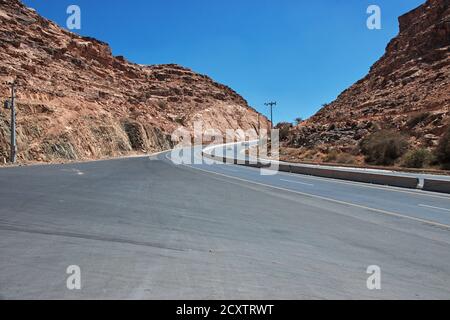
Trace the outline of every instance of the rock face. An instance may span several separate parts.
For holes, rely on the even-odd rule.
[[[291,131],[287,144],[292,147],[299,147],[324,149],[335,147],[346,153],[356,146],[361,139],[374,130],[391,129],[407,134],[413,146],[434,147],[448,124],[450,101],[450,19],[449,0],[428,0],[425,4],[399,18],[400,34],[388,44],[385,55],[373,66],[367,76],[342,93],[333,103],[326,105],[314,116]]]
[[[146,66],[130,63],[123,57],[114,57],[108,45],[95,39],[78,36],[65,30],[26,7],[18,0],[0,0],[0,98],[2,102],[9,96],[9,89],[4,82],[17,79],[19,83],[17,106],[18,161],[42,161],[90,159],[122,155],[135,152],[164,150],[171,147],[170,134],[180,126],[192,131],[194,121],[202,120],[205,128],[213,128],[223,131],[227,129],[251,129],[257,127],[259,115],[244,99],[231,89],[215,82],[208,77],[177,65],[162,65]],[[1,109],[0,114],[0,160],[9,156],[9,111]],[[269,124],[266,118],[260,116],[261,128],[267,128]]]

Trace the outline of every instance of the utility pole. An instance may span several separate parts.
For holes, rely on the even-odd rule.
[[[273,107],[277,105],[277,102],[267,102],[269,103],[265,103],[265,107],[266,106],[270,107],[271,123],[271,129],[273,129]]]
[[[268,146],[269,144],[271,145],[272,130],[274,129],[273,118],[273,107],[277,105],[277,102],[268,102],[264,105],[270,107],[271,126],[271,132],[269,136],[268,137]],[[269,155],[271,155],[271,150],[270,148]]]
[[[10,162],[15,164],[17,155],[16,136],[16,121],[15,102],[16,88],[17,84],[16,81],[12,81],[14,82],[8,83],[7,84],[11,86],[11,96],[10,100],[5,101],[4,105],[6,109],[10,109],[11,111],[11,115],[10,132],[11,136],[10,149],[11,147],[10,154]]]
[[[260,115],[261,114],[257,113],[257,134],[259,138],[260,126]]]

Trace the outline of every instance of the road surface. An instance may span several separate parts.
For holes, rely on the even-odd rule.
[[[378,186],[282,173],[272,176],[261,176],[257,169],[221,164],[173,165],[169,152],[152,157],[143,157],[75,164],[0,169],[0,298],[7,299],[333,299],[450,299],[450,195]],[[81,290],[67,290],[67,266],[76,265],[81,269]],[[381,268],[381,290],[368,290],[366,269],[374,264]]]

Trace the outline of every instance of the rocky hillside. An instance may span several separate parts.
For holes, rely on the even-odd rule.
[[[161,150],[171,147],[170,134],[180,126],[192,131],[193,121],[202,120],[205,128],[228,129],[245,129],[256,128],[258,115],[241,96],[229,88],[195,72],[177,65],[162,65],[146,66],[134,64],[119,56],[114,57],[108,44],[91,38],[81,37],[65,30],[26,7],[18,0],[0,0],[0,98],[2,102],[9,96],[9,90],[4,82],[17,79],[20,85],[18,92],[17,111],[18,155],[19,161],[44,161],[90,159]],[[9,111],[1,109],[0,114],[0,161],[6,159],[9,153]],[[268,126],[267,119],[261,118],[263,128]]]
[[[449,0],[428,0],[425,4],[399,18],[400,34],[390,42],[383,57],[373,65],[368,75],[340,95],[337,100],[325,106],[314,116],[292,130],[287,138],[288,147],[319,150],[323,154],[334,148],[342,152],[357,153],[356,149],[360,140],[376,130],[388,129],[406,135],[409,140],[411,148],[417,147],[434,148],[448,125],[450,106],[450,17]]]

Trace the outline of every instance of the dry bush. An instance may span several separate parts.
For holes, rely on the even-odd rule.
[[[341,164],[355,164],[356,162],[356,161],[354,156],[348,153],[343,153],[339,154],[336,160],[336,163]]]
[[[158,99],[157,104],[159,108],[159,109],[163,110],[167,109],[168,103],[167,105],[167,101],[163,100],[159,100]]]
[[[408,120],[406,124],[408,128],[412,129],[413,128],[417,126],[418,124],[423,122],[429,117],[430,113],[428,112],[424,112],[413,115],[409,120]]]
[[[283,122],[276,125],[275,129],[279,129],[279,139],[282,141],[286,141],[289,136],[290,131],[293,126],[291,123],[285,122]]]
[[[382,130],[373,133],[365,138],[360,143],[360,148],[362,153],[365,157],[365,162],[378,165],[393,165],[397,159],[404,155],[408,148],[408,143],[405,137],[398,132],[391,130]]]
[[[329,151],[327,155],[325,156],[324,161],[325,162],[329,163],[334,162],[337,160],[339,154],[337,150],[333,149],[334,150]]]
[[[333,149],[325,156],[324,161],[324,162],[328,163],[349,164],[353,164],[356,162],[354,156],[348,153],[344,152],[340,152],[334,149]]]
[[[432,157],[432,155],[430,151],[426,149],[415,149],[417,150],[412,150],[405,154],[405,155],[402,160],[402,164],[400,164],[404,167],[411,168],[422,168],[429,165],[431,161]]]
[[[446,169],[450,169],[450,126],[449,126],[439,142],[438,146],[437,146],[435,154],[436,154],[436,158],[439,163],[442,167]]]

